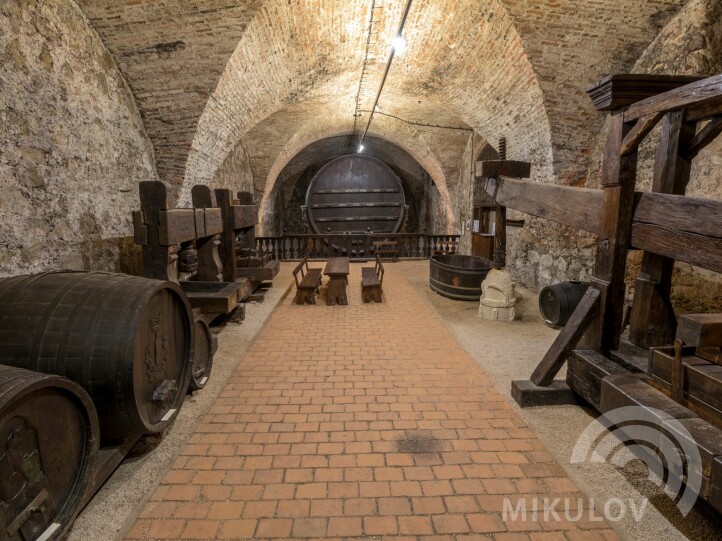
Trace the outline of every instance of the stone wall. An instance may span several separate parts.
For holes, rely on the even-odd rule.
[[[138,207],[137,182],[156,178],[153,153],[131,94],[111,57],[83,14],[72,1],[4,0],[0,5],[0,182],[0,223],[0,277],[62,268],[120,270],[119,253],[132,247],[127,238],[132,233],[131,210]]]
[[[234,195],[239,191],[254,192],[253,177],[246,149],[243,141],[239,141],[235,148],[226,158],[223,164],[216,172],[213,179],[209,185],[213,188],[224,188],[231,189]],[[260,200],[262,194],[254,194],[256,205]]]
[[[518,281],[537,288],[564,280],[587,280],[594,270],[595,236],[518,213],[510,212],[510,217],[526,218],[525,229],[508,229],[508,265]],[[702,75],[711,75],[722,72],[722,4],[717,0],[692,0],[677,15],[673,17],[643,53],[629,72]],[[679,263],[674,274],[673,301],[679,312],[722,310],[722,279],[719,275]],[[700,154],[694,164],[688,195],[722,200],[722,140],[719,139]],[[640,148],[638,190],[648,190],[651,184],[655,155],[660,129],[656,128]],[[606,138],[606,124],[597,135],[585,186],[598,189],[602,154]],[[638,275],[641,253],[630,253],[627,296],[631,296],[634,278]],[[592,109],[590,100],[586,108]]]
[[[718,0],[693,0],[665,27],[645,51],[634,66],[633,72],[711,76],[722,72],[722,3]],[[695,312],[722,311],[722,276],[717,274],[682,263],[677,263],[673,277],[672,301],[679,312]],[[694,160],[687,196],[722,200],[722,138],[718,138]],[[652,183],[656,152],[662,126],[658,126],[640,146],[637,189],[641,191],[649,190]],[[589,186],[598,188],[602,153],[605,140],[603,131],[598,138],[594,161],[590,169]],[[641,262],[641,252],[632,252],[628,259],[628,297],[632,296],[634,279],[638,276]]]

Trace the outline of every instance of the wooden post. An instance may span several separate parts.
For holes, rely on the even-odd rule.
[[[635,282],[635,293],[630,322],[630,341],[636,345],[646,348],[668,344],[673,341],[676,329],[676,319],[670,298],[674,260],[651,253],[645,252],[643,256],[641,275]],[[684,110],[665,114],[660,144],[657,152],[652,192],[679,195],[684,195],[690,177],[691,161],[685,157],[688,153],[690,143],[695,135],[695,125],[684,122]]]
[[[603,200],[597,250],[595,273],[591,281],[591,286],[599,290],[601,301],[600,308],[591,325],[586,340],[588,345],[603,353],[607,353],[618,348],[624,311],[626,258],[630,242],[634,205],[634,195],[638,152],[636,149],[625,157],[621,155],[624,138],[631,129],[624,121],[624,114],[620,111],[610,117],[609,131],[602,167],[602,184]]]
[[[239,238],[238,248],[250,251],[250,252],[255,253],[256,249],[256,228],[255,226],[243,231]],[[254,193],[239,191],[237,193],[238,205],[254,205]]]
[[[140,183],[139,187],[141,206],[141,211],[134,212],[134,222],[136,234],[136,243],[143,245],[143,255],[144,273],[146,277],[151,278],[178,282],[177,269],[177,247],[168,246],[161,249],[151,249],[160,245],[159,236],[159,228],[160,212],[172,207],[168,193],[167,187],[164,183],[148,181]],[[139,242],[139,230],[145,231],[143,242]]]
[[[223,268],[218,249],[220,245],[220,238],[219,234],[216,234],[197,239],[198,261],[199,265],[196,277],[196,281],[219,282],[223,282]],[[197,209],[216,209],[217,206],[215,194],[210,187],[203,185],[197,185],[192,188],[192,198],[193,206]],[[219,224],[213,224],[209,223],[210,213],[206,213],[205,218],[205,226],[208,231],[217,230],[216,225],[222,226],[222,216]]]
[[[233,282],[237,279],[236,266],[236,233],[234,227],[234,223],[233,206],[234,202],[232,193],[230,189],[216,189],[215,194],[218,206],[221,208],[224,225],[224,229],[221,235],[221,243],[219,249],[219,253],[223,269],[223,278],[225,282]]]

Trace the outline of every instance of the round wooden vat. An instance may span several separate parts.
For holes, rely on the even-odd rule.
[[[99,442],[98,419],[91,399],[81,387],[68,379],[0,365],[0,538],[9,541],[24,541],[28,539],[61,539],[79,511],[85,494],[90,485],[97,457]]]
[[[76,272],[59,272],[17,277],[0,281],[0,363],[67,377],[78,383],[88,392],[96,406],[103,436],[110,438],[162,431],[175,416],[181,406],[187,391],[191,374],[193,343],[193,319],[190,306],[183,292],[177,284],[119,274]]]
[[[395,233],[401,230],[405,215],[405,197],[400,180],[392,170],[382,162],[369,156],[357,154],[339,157],[325,165],[312,180],[307,191],[306,202],[310,225],[317,234],[362,233]]]
[[[550,326],[556,328],[563,327],[567,322],[588,289],[589,284],[577,281],[570,281],[557,284],[543,288],[539,295],[539,308],[544,321]]]
[[[488,273],[494,266],[493,262],[479,257],[459,255],[435,255],[430,260],[430,275],[429,284],[432,290],[441,295],[454,300],[473,301],[478,302],[482,294],[481,285]]]

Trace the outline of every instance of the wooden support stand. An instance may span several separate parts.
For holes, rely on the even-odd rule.
[[[544,403],[544,393],[532,385],[550,389],[550,397],[561,383],[553,379],[568,360],[567,386],[604,414],[625,406],[641,406],[648,411],[662,411],[657,423],[674,433],[677,429],[670,417],[688,429],[702,456],[702,497],[722,513],[722,394],[722,315],[709,314],[681,317],[678,325],[670,299],[672,271],[676,260],[722,273],[722,202],[685,197],[692,161],[701,149],[722,133],[722,75],[702,80],[676,77],[626,75],[607,78],[588,91],[600,110],[612,110],[602,168],[601,191],[501,179],[487,184],[487,192],[494,194],[500,204],[598,235],[595,270],[589,291],[532,375],[531,382],[513,382],[513,395],[522,406]],[[641,143],[659,122],[662,126],[651,193],[635,193],[637,153]],[[629,249],[643,250],[641,273],[635,284],[628,342],[623,340],[626,261]],[[683,470],[672,466],[670,475]]]
[[[522,408],[538,406],[567,405],[571,405],[578,404],[578,400],[576,395],[566,383],[562,381],[555,381],[547,386],[539,386],[528,380],[517,380],[512,382],[512,397]]]

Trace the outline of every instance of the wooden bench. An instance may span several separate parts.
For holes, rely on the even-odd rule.
[[[377,257],[384,256],[389,256],[394,263],[398,260],[398,241],[375,241],[374,244]]]
[[[294,279],[296,283],[297,291],[294,302],[297,304],[316,304],[315,296],[321,283],[322,273],[322,269],[309,268],[307,258],[305,258],[294,268],[293,273]],[[302,279],[299,282],[299,273]]]
[[[375,267],[362,267],[362,298],[364,303],[370,303],[372,300],[377,303],[382,303],[382,286],[384,273],[385,271],[377,252]]]

